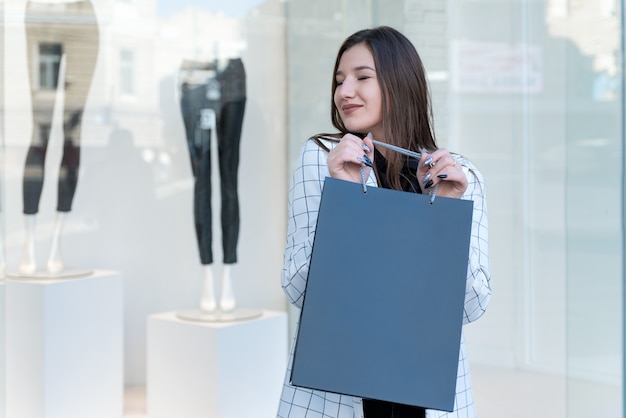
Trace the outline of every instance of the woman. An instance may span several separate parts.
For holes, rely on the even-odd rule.
[[[437,196],[474,200],[474,204],[463,323],[467,324],[482,316],[490,299],[491,289],[488,262],[486,204],[482,177],[474,165],[462,157],[437,147],[433,131],[430,98],[424,69],[420,58],[413,45],[404,35],[389,27],[378,27],[357,32],[345,40],[338,52],[332,84],[332,123],[340,132],[334,140],[320,134],[304,144],[293,177],[289,195],[289,219],[282,280],[282,286],[290,302],[301,309],[304,294],[323,183],[327,176],[354,182],[361,182],[362,169],[366,170],[367,187],[382,187],[419,193],[431,193],[436,189]],[[454,412],[450,413],[413,407],[294,387],[289,383],[290,369],[287,373],[278,412],[280,418],[318,417],[335,418],[475,417],[470,377],[464,343],[461,339]],[[419,161],[379,146],[374,146],[373,139],[423,154]],[[292,348],[289,365],[294,361]]]

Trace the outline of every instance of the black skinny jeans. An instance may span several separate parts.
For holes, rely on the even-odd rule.
[[[235,96],[228,94],[233,75],[237,77],[234,83],[241,87],[245,74],[240,60],[230,61],[235,70],[230,72],[231,64],[223,73],[231,73],[231,77],[217,77],[221,82],[221,100],[211,100],[206,97],[206,87],[202,85],[184,85],[182,89],[181,102],[181,110],[185,126],[193,174],[195,178],[194,193],[194,217],[196,233],[201,261],[203,265],[211,264],[213,260],[212,248],[211,163],[210,143],[211,131],[201,125],[201,109],[211,109],[215,111],[221,198],[221,216],[223,259],[224,264],[232,264],[237,262],[237,249],[240,221],[238,191],[238,172],[240,149],[240,143],[246,98],[242,93]]]

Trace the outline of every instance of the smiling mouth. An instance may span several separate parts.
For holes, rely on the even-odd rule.
[[[358,105],[346,105],[342,107],[342,111],[346,114],[352,113],[354,111],[360,108],[362,106]]]

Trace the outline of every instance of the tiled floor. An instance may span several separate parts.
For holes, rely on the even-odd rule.
[[[622,418],[622,412],[616,410],[615,405],[621,404],[621,390],[618,385],[606,385],[597,383],[575,382],[570,381],[568,386],[563,378],[537,373],[497,368],[472,364],[472,374],[474,391],[479,418],[574,418],[579,417],[592,418]],[[128,387],[125,394],[125,418],[149,418],[146,411],[145,387]],[[574,398],[577,391],[584,394],[583,398],[594,402],[578,402]],[[568,408],[568,395],[570,400],[570,413],[566,412]],[[572,412],[571,405],[575,405],[576,409]]]

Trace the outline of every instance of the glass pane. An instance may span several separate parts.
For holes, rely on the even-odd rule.
[[[232,249],[222,247],[221,192],[218,138],[241,135],[235,173],[239,195],[240,225],[233,281],[238,305],[284,310],[286,304],[278,282],[284,244],[285,200],[290,163],[309,135],[330,130],[330,81],[336,51],[344,37],[361,28],[385,24],[401,29],[416,45],[429,74],[439,144],[469,157],[485,175],[489,208],[491,265],[495,293],[485,317],[465,328],[479,417],[494,418],[540,415],[553,418],[623,417],[623,340],[624,222],[623,201],[624,110],[621,2],[614,0],[402,0],[243,0],[239,1],[145,0],[57,1],[0,0],[0,261],[7,274],[55,269],[52,248],[62,248],[55,259],[70,269],[109,269],[122,271],[125,282],[125,384],[140,387],[145,383],[145,317],[154,312],[200,306],[208,270],[220,278]],[[201,196],[210,205],[211,253],[201,239],[202,226],[195,216]],[[4,405],[4,322],[0,314],[0,405]],[[245,100],[227,109],[217,104],[245,89]],[[212,194],[197,192],[199,178],[211,177]],[[225,91],[223,73],[232,64],[233,91]],[[4,304],[4,283],[0,280],[0,307]]]
[[[482,417],[524,416],[535,412],[524,412],[524,404],[543,411],[542,417],[622,416],[623,245],[622,240],[622,121],[620,26],[617,2],[576,2],[528,1],[516,3],[455,1],[451,3],[453,46],[453,132],[461,138],[468,138],[468,153],[483,149],[485,160],[479,161],[488,180],[494,297],[486,317],[467,331],[474,362],[477,401],[482,405]],[[501,26],[486,18],[485,8],[502,17]],[[506,383],[507,391],[503,395],[492,387]],[[598,169],[603,173],[598,183],[596,177]]]
[[[486,178],[489,209],[491,266],[494,290],[492,301],[484,318],[467,328],[479,415],[486,418],[528,416],[541,411],[540,416],[566,417],[565,390],[565,295],[564,158],[564,103],[561,76],[563,65],[561,42],[548,32],[545,22],[546,2],[452,1],[450,5],[452,41],[452,68],[453,138],[461,145],[463,153],[473,156]]]
[[[5,372],[6,372],[5,361],[5,280],[4,276],[6,264],[5,257],[5,216],[6,211],[5,204],[5,68],[5,50],[4,46],[6,25],[5,20],[5,7],[4,2],[0,2],[0,406],[0,418],[5,418],[6,392],[6,385]]]
[[[573,418],[590,416],[623,417],[623,281],[624,277],[623,210],[623,98],[622,94],[623,58],[620,44],[623,34],[618,7],[619,2],[587,0],[570,4],[567,18],[553,21],[553,28],[571,43],[566,53],[567,140],[566,155],[567,297],[567,370],[568,416]],[[588,29],[578,29],[574,22]]]
[[[146,316],[153,313],[202,308],[207,280],[213,277],[217,299],[228,278],[237,307],[284,310],[286,305],[276,274],[280,271],[284,244],[286,171],[286,98],[284,4],[281,0],[202,1],[180,0],[3,0],[0,5],[3,12],[2,53],[2,142],[1,217],[6,230],[6,266],[12,280],[21,280],[23,275],[55,276],[72,271],[112,270],[121,272],[124,278],[125,382],[129,387],[146,384]],[[211,63],[219,80],[219,95],[207,94],[213,87],[206,77],[196,82],[193,98],[183,94],[184,62]],[[207,124],[203,110],[213,110],[214,118]]]

